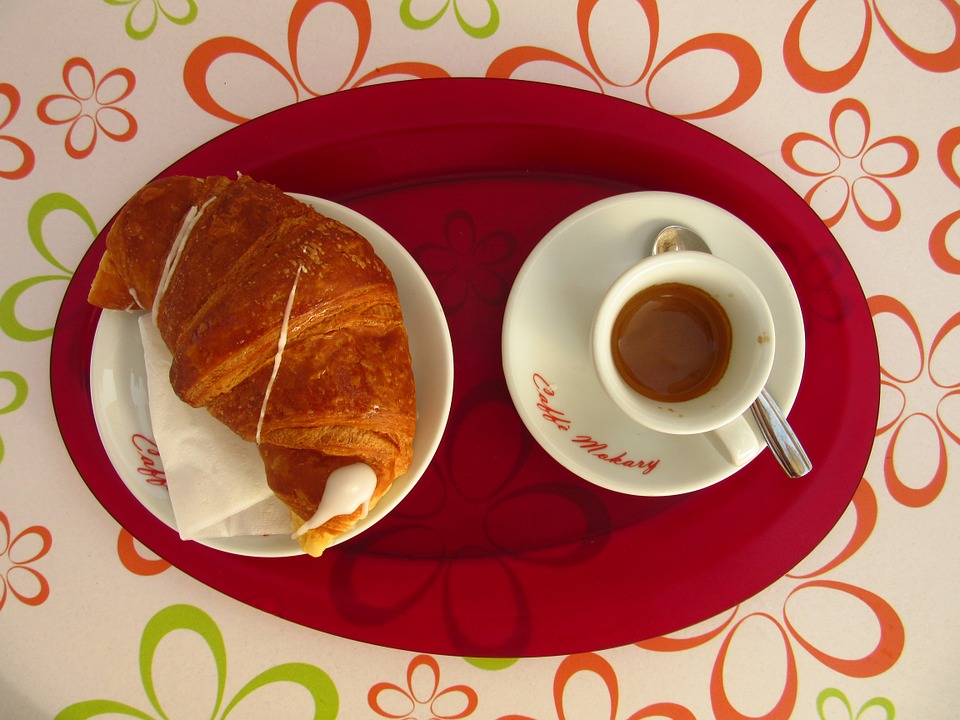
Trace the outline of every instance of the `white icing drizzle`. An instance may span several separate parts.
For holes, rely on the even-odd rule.
[[[301,536],[310,530],[315,529],[334,517],[349,514],[362,507],[361,517],[365,517],[377,483],[377,477],[373,469],[363,463],[355,463],[335,469],[329,476],[320,502],[314,515],[297,530],[293,537]]]
[[[267,406],[270,395],[281,364],[282,357],[286,344],[290,317],[301,272],[305,269],[300,265],[297,270],[285,307],[271,376],[268,382],[261,407],[256,432],[256,442],[259,446],[261,439],[261,433]]]
[[[129,309],[131,309],[135,306],[143,309],[144,307],[137,293],[136,288],[129,288],[129,293],[134,302]]]
[[[160,302],[167,290],[189,236],[191,232],[201,217],[207,206],[214,201],[215,196],[210,198],[200,207],[192,206],[185,215],[177,235],[168,253],[154,299],[152,310],[154,324],[156,324]]]

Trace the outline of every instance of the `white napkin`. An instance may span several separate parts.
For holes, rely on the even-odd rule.
[[[159,449],[179,534],[184,540],[246,535],[291,534],[289,509],[267,487],[262,461],[255,445],[240,438],[203,409],[190,407],[176,396],[169,381],[169,374],[172,358],[148,313],[139,318],[147,376],[149,403],[155,441]]]

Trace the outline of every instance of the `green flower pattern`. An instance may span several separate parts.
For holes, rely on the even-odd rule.
[[[443,5],[434,15],[424,19],[414,15],[412,8],[413,0],[402,0],[399,11],[401,20],[405,26],[415,30],[425,30],[436,24],[445,14],[452,3],[455,16],[462,30],[472,37],[478,39],[484,39],[493,35],[499,27],[500,19],[499,11],[496,4],[493,0],[485,0],[489,14],[487,22],[482,25],[473,25],[466,19],[459,6],[457,0],[446,0]]]
[[[53,274],[43,274],[27,278],[16,282],[0,295],[0,331],[14,340],[29,342],[45,339],[53,334],[53,326],[38,329],[27,327],[17,316],[17,305],[22,296],[29,290],[39,285],[53,281],[60,282],[69,281],[74,272],[57,259],[51,251],[44,237],[43,230],[44,221],[54,212],[65,211],[75,214],[90,230],[92,240],[97,234],[96,225],[91,215],[81,203],[71,196],[63,193],[50,193],[37,200],[31,208],[28,215],[28,232],[31,242],[38,253],[54,270]]]
[[[227,686],[227,653],[222,633],[213,618],[195,606],[181,604],[168,607],[160,611],[147,623],[142,635],[139,654],[139,671],[146,698],[151,709],[146,711],[118,701],[103,699],[86,700],[70,705],[56,715],[55,720],[84,720],[101,716],[116,715],[147,720],[175,720],[164,711],[154,683],[154,659],[160,645],[167,636],[178,630],[193,632],[203,641],[211,653],[217,670],[217,687],[211,720],[225,720],[242,701],[256,691],[274,683],[293,683],[305,689],[313,700],[314,708],[313,720],[332,720],[338,716],[339,699],[335,685],[325,672],[311,664],[294,662],[281,664],[263,671],[244,684],[228,702],[224,704]],[[188,662],[196,659],[192,656],[181,661]]]
[[[115,6],[130,6],[125,23],[125,29],[128,36],[135,40],[142,40],[147,38],[153,33],[157,26],[161,15],[171,22],[178,25],[186,25],[196,20],[198,9],[194,0],[187,0],[187,9],[185,14],[179,15],[170,12],[165,9],[161,0],[104,0],[107,4]]]
[[[895,720],[895,707],[887,698],[875,697],[865,702],[858,711],[854,714],[852,706],[846,695],[841,690],[834,688],[826,688],[817,696],[817,711],[819,720],[859,720],[869,718],[880,718],[879,714],[869,712],[875,707],[885,712],[882,720]],[[847,714],[837,714],[837,708],[843,707]]]
[[[30,289],[51,281],[63,282],[71,280],[73,271],[56,258],[43,235],[44,221],[54,212],[65,211],[76,215],[91,232],[91,238],[96,237],[96,224],[87,209],[76,199],[63,193],[50,193],[37,200],[29,211],[27,220],[28,236],[37,253],[53,268],[52,272],[34,276],[15,282],[0,295],[0,331],[15,341],[30,342],[44,339],[52,335],[54,327],[38,328],[27,327],[17,316],[17,306],[22,296]],[[0,389],[4,390],[0,397],[10,398],[0,409],[0,415],[12,413],[25,403],[28,393],[28,383],[22,375],[12,370],[1,370],[0,375]],[[0,462],[4,459],[5,447],[0,435]],[[12,387],[12,397],[8,392]]]
[[[15,411],[25,403],[28,393],[28,385],[25,379],[20,374],[7,370],[5,371],[0,371],[0,387],[4,384],[8,384],[12,386],[13,396],[6,405],[0,407],[0,415],[6,414]],[[2,437],[0,435],[0,462],[2,462],[4,457],[4,445]]]
[[[518,662],[518,658],[493,658],[465,657],[464,660],[471,665],[480,669],[490,671],[494,671],[503,670],[513,665]]]

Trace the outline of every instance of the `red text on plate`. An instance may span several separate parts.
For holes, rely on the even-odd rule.
[[[158,447],[154,441],[144,435],[137,433],[132,436],[131,440],[140,457],[140,465],[137,472],[146,476],[148,483],[159,486],[166,487],[166,480],[164,471],[160,463],[160,453]]]

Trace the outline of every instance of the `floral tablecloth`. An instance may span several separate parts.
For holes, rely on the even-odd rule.
[[[693,0],[280,0],[268,3],[219,0],[8,0],[0,6],[0,698],[0,718],[166,717],[475,718],[818,718],[832,720],[955,717],[959,700],[960,630],[955,601],[960,575],[960,454],[960,2],[874,0],[700,3]],[[680,117],[724,139],[768,167],[809,204],[833,233],[859,278],[875,326],[880,356],[880,408],[874,448],[849,508],[812,554],[761,593],[693,627],[633,644],[562,657],[470,658],[380,647],[304,628],[222,595],[155,555],[109,516],[86,488],[63,445],[50,398],[49,359],[58,308],[73,271],[97,234],[135,190],[179,157],[237,125],[286,105],[373,84],[447,77],[485,77],[560,84],[609,95]],[[483,292],[469,283],[445,292]]]

